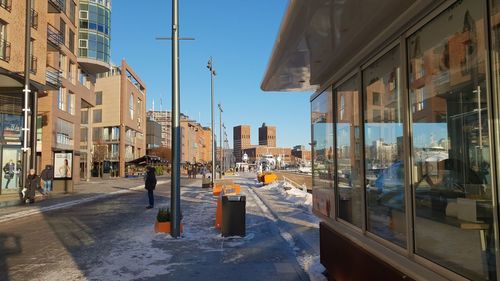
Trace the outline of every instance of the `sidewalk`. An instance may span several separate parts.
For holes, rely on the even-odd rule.
[[[145,184],[143,180],[140,176],[139,178],[117,178],[102,180],[104,179],[94,178],[87,182],[82,182],[75,185],[73,192],[64,194],[65,193],[52,193],[48,198],[44,198],[40,193],[36,192],[35,203],[27,205],[20,204],[19,198],[17,194],[4,195],[0,196],[0,221],[7,220],[7,216],[16,214],[20,212],[34,211],[61,205],[62,204],[70,204],[75,205],[75,203],[91,200],[97,196],[113,194],[122,191],[126,192],[135,187]],[[170,178],[167,176],[159,176],[157,181],[164,181]]]

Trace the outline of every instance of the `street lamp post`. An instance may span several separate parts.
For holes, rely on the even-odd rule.
[[[219,178],[222,179],[223,161],[223,151],[224,153],[223,146],[223,141],[222,122],[222,115],[223,109],[221,103],[219,103],[218,106],[220,113],[220,126],[219,130],[220,134],[220,144],[219,142],[220,150],[220,169]]]
[[[179,76],[179,25],[178,27],[179,19],[178,15],[179,11],[178,0],[172,0],[172,9],[173,13],[172,20],[172,96],[172,155],[171,200],[171,208],[172,216],[171,220],[172,224],[171,236],[175,238],[180,237],[180,140],[180,89],[179,85],[180,81]]]
[[[213,61],[212,57],[210,57],[208,62],[207,67],[210,71],[211,77],[211,121],[212,143],[212,159],[211,180],[211,184],[212,188],[214,186],[215,170],[215,158],[216,153],[215,140],[215,135],[214,106],[214,77],[216,76],[216,72],[214,68],[213,67]]]

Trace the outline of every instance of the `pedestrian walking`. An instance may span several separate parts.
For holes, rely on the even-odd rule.
[[[150,209],[154,207],[154,196],[153,192],[156,186],[157,182],[155,172],[155,168],[153,167],[147,167],[147,169],[146,173],[144,177],[145,183],[145,188],[148,192],[149,205],[145,208]]]
[[[40,178],[36,173],[34,169],[30,169],[26,180],[26,186],[22,191],[22,196],[23,202],[30,203],[34,203],[35,201],[35,195],[36,191],[38,191],[43,195],[45,196],[40,186]]]
[[[44,192],[47,194],[53,191],[53,185],[52,187],[54,171],[53,170],[52,165],[46,165],[45,169],[43,169],[40,176],[41,178],[44,182]]]

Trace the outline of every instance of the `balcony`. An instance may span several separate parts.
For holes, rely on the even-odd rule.
[[[30,64],[30,71],[32,74],[36,74],[37,72],[37,57],[33,55],[31,55]]]
[[[46,73],[46,79],[47,85],[55,89],[59,89],[62,85],[61,76],[61,71],[54,68],[50,66],[47,66]]]
[[[59,13],[65,10],[65,1],[63,0],[48,0],[48,12],[51,13]]]
[[[11,0],[0,0],[0,7],[10,12],[11,11],[12,3],[11,5]]]
[[[0,40],[0,59],[4,61],[9,62],[10,60],[10,56],[11,46],[10,42],[9,42],[5,40]]]
[[[63,43],[64,43],[62,33],[54,27],[48,23],[47,28],[47,40],[49,44],[49,50],[54,51],[59,51]]]
[[[38,29],[38,12],[37,12],[33,9],[31,9],[31,27],[35,29]]]

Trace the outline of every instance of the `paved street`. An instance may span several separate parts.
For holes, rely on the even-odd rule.
[[[253,179],[234,178],[245,185],[242,191],[247,197],[247,237],[222,238],[213,226],[216,202],[209,189],[201,189],[201,179],[192,180],[182,179],[182,202],[184,234],[182,239],[173,239],[168,235],[154,233],[153,228],[158,206],[164,206],[169,203],[169,186],[166,182],[157,186],[156,209],[146,211],[147,199],[143,189],[133,190],[66,208],[41,213],[2,223],[0,227],[0,280],[309,280],[308,275],[298,263],[299,243],[293,243],[294,237],[288,239],[283,230],[283,222],[277,223],[276,214],[266,208],[260,198],[273,199],[252,184]],[[314,226],[305,224],[309,231],[315,232]],[[309,251],[315,247],[310,245],[304,248]],[[309,232],[301,230],[294,234]]]

